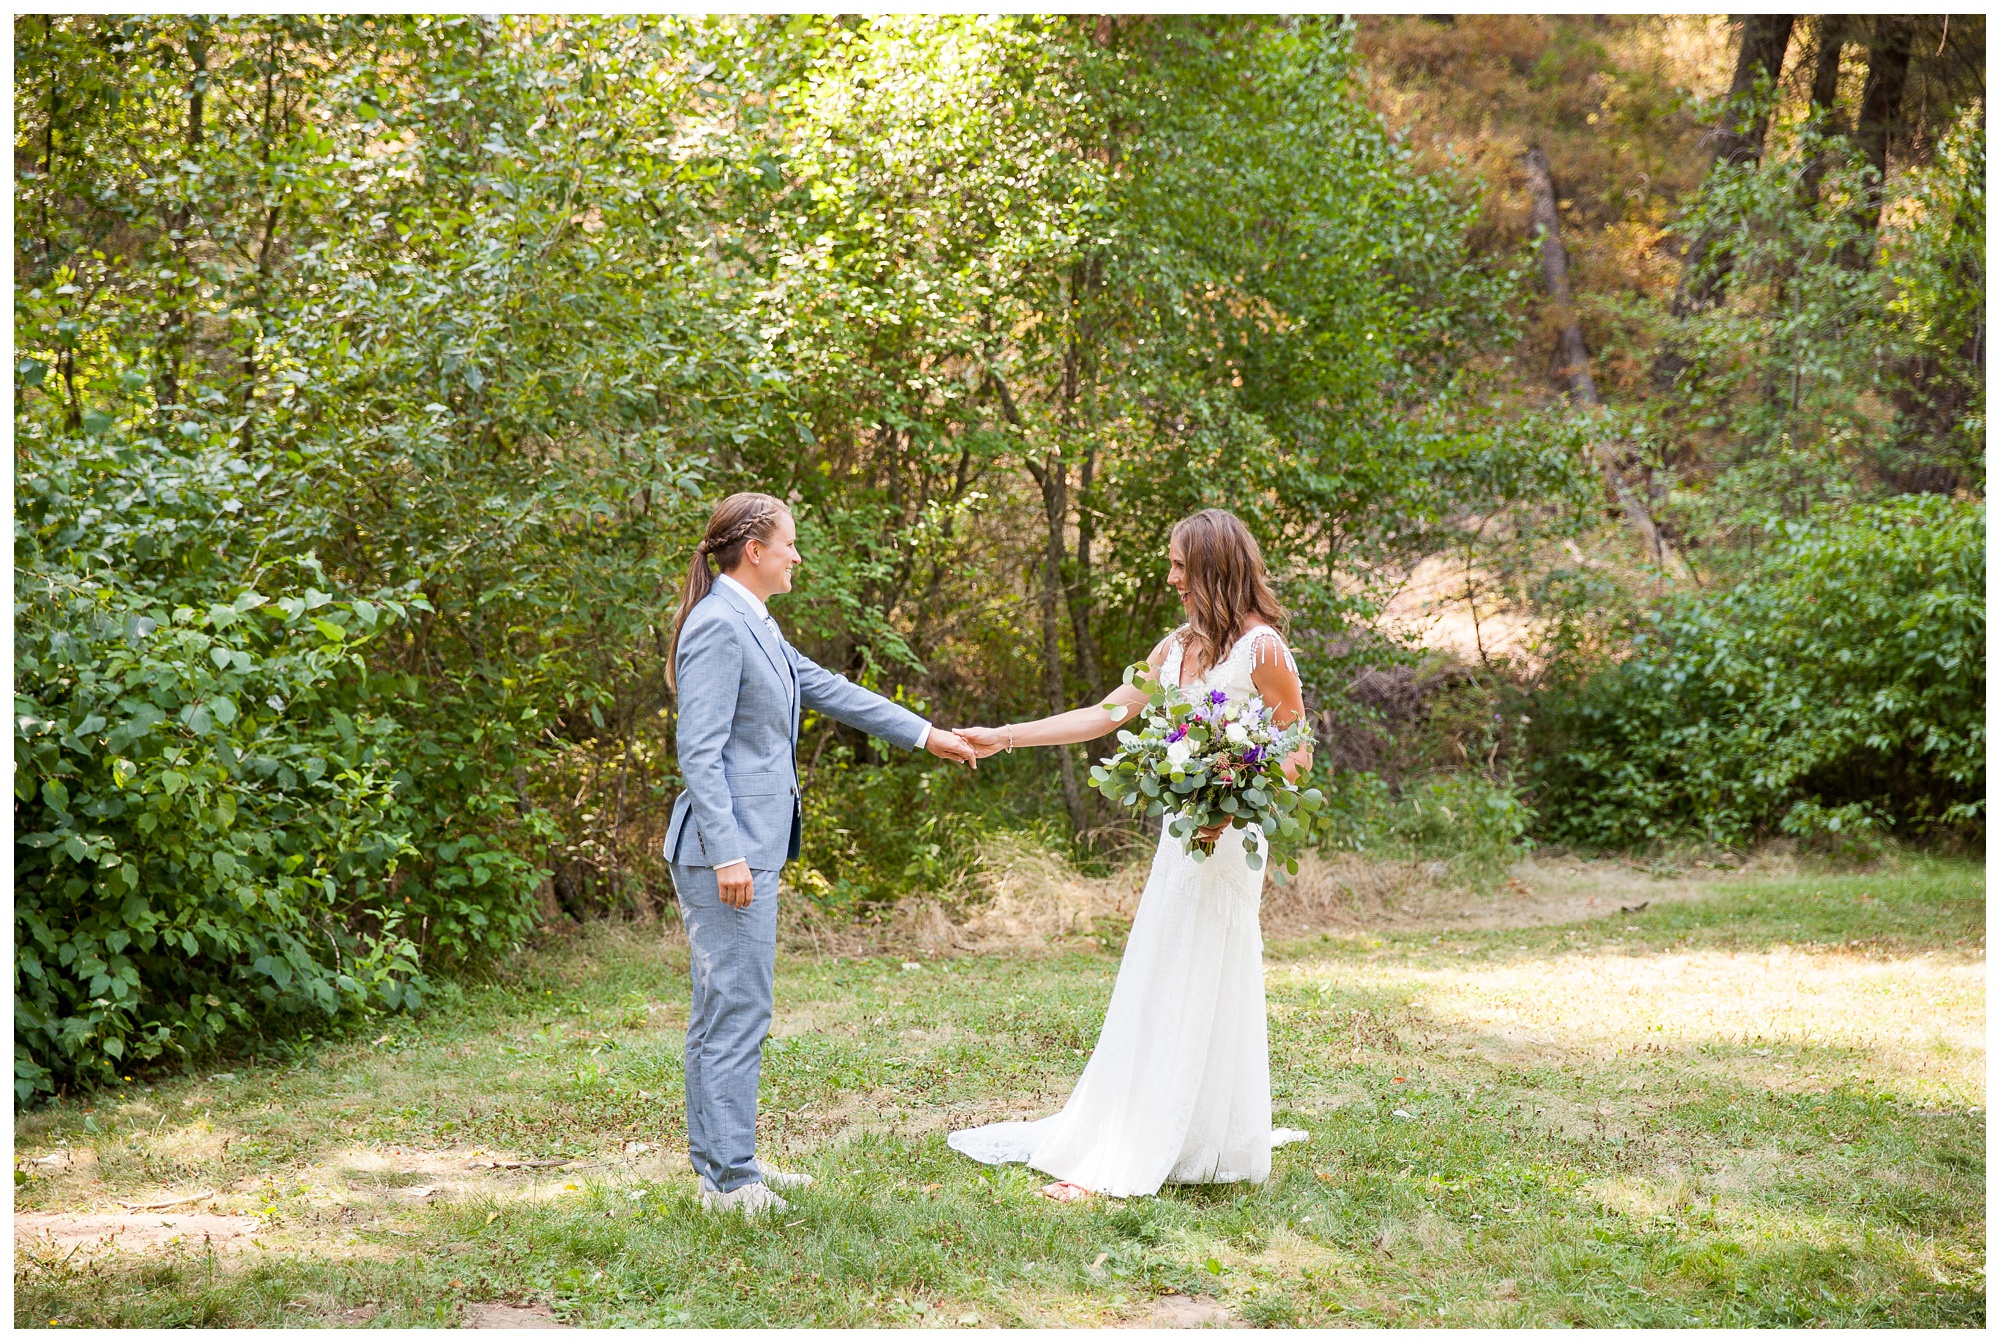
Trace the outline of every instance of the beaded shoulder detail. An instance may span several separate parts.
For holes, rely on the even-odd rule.
[[[1239,674],[1247,684],[1250,673],[1267,649],[1273,658],[1282,656],[1286,666],[1296,675],[1297,667],[1295,659],[1279,633],[1269,625],[1258,624],[1245,631],[1222,659],[1191,684],[1217,685],[1228,676]],[[1179,684],[1185,645],[1182,627],[1175,630],[1167,638],[1161,666],[1162,679],[1169,684]]]
[[[1281,656],[1288,669],[1297,675],[1297,666],[1294,656],[1280,634],[1272,626],[1259,624],[1252,627],[1241,636],[1225,661],[1245,660],[1253,668],[1267,652],[1273,660]]]

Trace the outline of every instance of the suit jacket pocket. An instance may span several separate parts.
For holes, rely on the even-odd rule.
[[[785,770],[749,771],[733,771],[726,771],[727,782],[732,796],[740,798],[788,795],[792,792],[793,784],[790,772]]]

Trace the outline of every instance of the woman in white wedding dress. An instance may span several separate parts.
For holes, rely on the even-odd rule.
[[[1253,827],[1203,831],[1215,840],[1214,854],[1199,863],[1163,828],[1096,1047],[1062,1111],[1038,1121],[999,1123],[951,1133],[949,1146],[987,1165],[1021,1161],[1058,1178],[1042,1192],[1063,1201],[1095,1192],[1117,1196],[1153,1195],[1163,1183],[1262,1182],[1268,1177],[1273,1144],[1307,1136],[1287,1129],[1273,1133],[1258,905],[1265,873],[1246,862],[1246,844],[1263,849],[1263,835]],[[1182,521],[1171,534],[1169,582],[1180,595],[1188,622],[1157,646],[1148,662],[1155,675],[1174,685],[1226,692],[1233,700],[1259,694],[1284,726],[1304,713],[1296,666],[1277,629],[1283,619],[1255,540],[1235,515],[1209,508]],[[1080,742],[1104,736],[1146,703],[1139,691],[1123,685],[1101,704],[1003,728],[960,731],[984,755],[1003,749]],[[1293,778],[1311,762],[1308,747],[1283,763]]]

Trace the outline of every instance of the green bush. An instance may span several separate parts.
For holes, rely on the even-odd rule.
[[[1393,788],[1373,772],[1340,774],[1331,788],[1329,806],[1334,822],[1334,846],[1393,858],[1444,861],[1456,875],[1483,882],[1494,879],[1533,846],[1529,833],[1537,818],[1510,781],[1494,782],[1478,772],[1438,773]]]
[[[908,892],[948,889],[971,862],[981,818],[971,796],[980,781],[928,754],[885,751],[838,742],[818,754],[805,794],[801,856],[787,874],[792,884],[832,919],[850,920],[882,915]],[[863,753],[882,757],[875,763],[857,757]],[[808,725],[824,732],[824,719]]]
[[[1569,674],[1544,696],[1531,743],[1536,799],[1552,837],[1589,846],[1623,847],[1686,834],[1733,846],[1776,832],[1813,835],[1874,828],[1903,832],[1984,827],[1984,503],[1917,495],[1780,525],[1746,580],[1726,590],[1687,597],[1650,613],[1630,641],[1629,656],[1586,675]]]
[[[406,592],[336,599],[310,553],[281,561],[268,554],[287,530],[236,439],[193,425],[174,447],[153,438],[109,447],[92,437],[61,440],[17,484],[15,1019],[17,1100],[66,1085],[91,1084],[146,1062],[192,1056],[259,1029],[418,1005],[420,942],[459,956],[515,940],[529,925],[535,870],[464,824],[470,813],[438,746],[405,730],[389,712],[392,686],[368,675],[368,645],[426,602]],[[454,844],[426,843],[415,868],[416,844],[444,829]]]

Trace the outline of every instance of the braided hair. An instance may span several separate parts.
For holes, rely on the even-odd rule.
[[[715,573],[725,573],[739,565],[749,540],[768,541],[776,530],[779,519],[788,512],[786,504],[771,495],[755,492],[740,492],[723,499],[712,512],[704,536],[696,548],[690,564],[670,642],[666,671],[669,687],[677,690],[675,668],[680,634],[692,610],[712,589]],[[714,559],[716,568],[712,574],[709,560]]]

